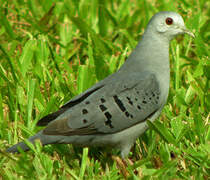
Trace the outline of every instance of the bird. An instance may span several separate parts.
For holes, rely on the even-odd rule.
[[[155,14],[149,21],[140,41],[121,67],[118,71],[108,76],[91,87],[82,93],[78,95],[59,108],[56,112],[49,114],[42,118],[37,123],[38,126],[44,126],[46,127],[27,140],[33,144],[37,138],[43,146],[49,144],[71,144],[84,147],[89,146],[101,146],[115,148],[120,150],[120,154],[122,158],[126,158],[137,138],[145,132],[148,128],[147,120],[154,122],[160,115],[163,108],[166,103],[169,91],[170,75],[169,49],[170,41],[180,34],[187,34],[194,37],[194,34],[186,28],[182,16],[175,12],[169,11],[162,11]],[[9,153],[17,153],[21,148],[24,152],[30,149],[25,142],[21,142],[5,150]]]

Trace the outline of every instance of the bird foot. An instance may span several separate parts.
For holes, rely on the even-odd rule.
[[[127,168],[129,165],[133,165],[133,162],[128,159],[129,158],[125,159],[122,159],[118,156],[112,156],[112,158],[115,162],[116,160],[117,166],[118,168],[125,178],[127,178],[129,176],[129,172],[128,172]]]

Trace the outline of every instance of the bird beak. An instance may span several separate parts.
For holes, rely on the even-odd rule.
[[[183,33],[187,34],[194,38],[195,38],[195,35],[185,27],[182,28],[183,32]]]

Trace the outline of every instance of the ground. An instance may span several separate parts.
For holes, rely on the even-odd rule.
[[[209,179],[210,170],[210,140],[209,118],[210,106],[209,82],[210,77],[209,48],[210,31],[209,20],[210,2],[205,0],[193,1],[188,0],[180,1],[170,1],[164,0],[156,1],[120,0],[56,0],[50,1],[30,0],[26,1],[22,0],[6,1],[0,2],[0,179],[122,179],[126,176],[133,179]],[[171,64],[171,81],[168,101],[159,119],[153,124],[149,123],[150,129],[139,138],[129,155],[127,167],[122,170],[117,163],[118,151],[102,148],[80,148],[69,145],[50,145],[42,148],[38,142],[28,153],[10,154],[5,153],[6,148],[36,133],[41,128],[36,126],[36,122],[45,115],[56,110],[68,100],[115,71],[120,67],[136,45],[141,36],[148,21],[155,13],[164,10],[176,11],[182,15],[188,28],[196,34],[194,39],[188,36],[181,36],[171,42],[170,54]]]

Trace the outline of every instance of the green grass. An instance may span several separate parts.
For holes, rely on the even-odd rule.
[[[6,148],[36,133],[41,128],[36,126],[36,122],[45,115],[56,110],[69,99],[82,92],[101,79],[114,72],[120,67],[136,45],[141,36],[148,21],[152,15],[159,11],[170,10],[178,12],[183,16],[187,27],[195,33],[195,39],[185,36],[181,36],[171,42],[170,54],[171,64],[171,81],[168,101],[160,117],[154,124],[150,124],[150,129],[140,137],[130,154],[129,158],[133,165],[128,165],[127,169],[128,179],[208,179],[210,174],[210,131],[209,127],[210,97],[209,91],[210,81],[210,63],[209,59],[210,27],[210,2],[205,0],[195,1],[188,0],[174,1],[109,0],[56,0],[52,1],[42,0],[16,0],[12,1],[6,0],[0,0],[0,150],[0,179],[123,179],[124,177],[121,171],[117,166],[116,161],[110,157],[118,153],[114,150],[110,151],[103,148],[80,148],[69,145],[50,145],[42,148],[38,143],[29,152],[16,155],[4,153]]]

